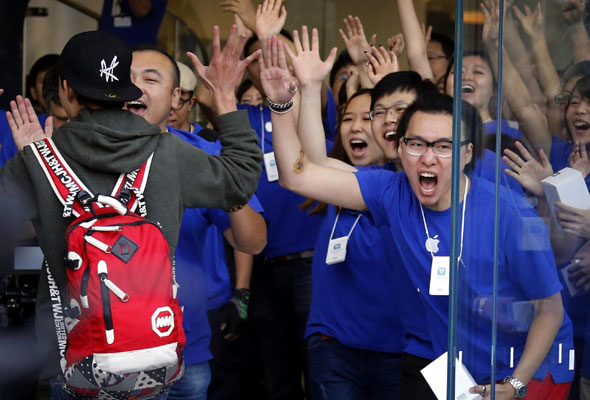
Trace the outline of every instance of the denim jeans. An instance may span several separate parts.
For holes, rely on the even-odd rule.
[[[308,377],[307,370],[307,345],[303,338],[311,301],[311,276],[312,258],[306,258],[282,262],[257,264],[254,271],[251,315],[254,332],[261,358],[263,381],[267,391],[267,400],[303,400],[304,391],[300,382],[303,374],[306,390],[306,398],[310,398],[307,388]]]
[[[172,386],[166,397],[161,398],[161,400],[207,400],[207,391],[211,377],[208,360],[200,363],[187,366],[185,366],[185,372],[181,379]]]
[[[343,345],[335,339],[322,340],[322,335],[318,333],[309,337],[309,371],[312,400],[398,400],[401,377],[401,359],[399,354],[356,349]]]

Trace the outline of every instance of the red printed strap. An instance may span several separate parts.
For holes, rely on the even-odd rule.
[[[111,193],[111,196],[119,198],[120,194],[123,189],[128,189],[132,195],[127,204],[128,209],[133,212],[138,208],[138,212],[142,217],[146,217],[147,211],[143,194],[147,181],[153,157],[153,152],[143,165],[136,170],[127,174],[122,174],[117,181]]]
[[[63,217],[78,216],[85,212],[81,204],[75,201],[78,193],[82,190],[92,195],[90,191],[70,168],[53,142],[49,137],[35,142],[30,145],[30,146],[59,201],[64,205]]]

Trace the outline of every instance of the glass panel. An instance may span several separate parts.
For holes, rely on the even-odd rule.
[[[456,37],[456,49],[462,45],[462,56],[455,59],[462,75],[460,86],[455,84],[465,102],[454,110],[456,119],[463,118],[463,139],[474,131],[474,150],[479,143],[484,149],[471,172],[471,184],[466,203],[462,204],[462,190],[457,191],[453,208],[458,220],[451,226],[457,234],[457,254],[462,254],[456,270],[456,292],[451,285],[450,303],[457,298],[456,322],[451,308],[449,315],[449,334],[456,334],[456,354],[479,386],[478,391],[494,392],[491,398],[500,398],[501,392],[514,392],[523,382],[531,391],[540,390],[540,381],[549,380],[551,384],[544,391],[547,398],[565,398],[575,370],[582,373],[582,388],[589,388],[590,358],[583,363],[584,343],[590,334],[588,323],[590,279],[590,245],[589,212],[587,144],[590,140],[590,43],[588,39],[586,1],[546,1],[539,5],[531,1],[506,1],[501,8],[498,0],[477,0],[456,1],[457,10],[463,4],[463,30]],[[579,379],[571,385],[571,399],[588,399],[581,394]],[[518,379],[491,389],[490,382],[501,382],[510,375]],[[478,131],[477,119],[467,115],[473,106],[484,127]],[[443,86],[450,95],[457,72]],[[555,208],[556,199],[569,205]],[[464,225],[460,216],[466,206]],[[458,384],[454,396],[461,396]]]

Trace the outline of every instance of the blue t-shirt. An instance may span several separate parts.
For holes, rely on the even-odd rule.
[[[488,149],[484,149],[481,158],[476,162],[473,170],[470,175],[476,177],[481,177],[493,183],[496,181],[495,176],[496,161],[495,159],[496,153]],[[500,185],[511,189],[522,196],[524,195],[524,191],[519,182],[505,173],[505,169],[509,169],[508,165],[500,158]]]
[[[376,226],[371,215],[367,212],[360,212],[342,209],[334,230],[333,239],[347,236],[359,215],[361,215],[349,239],[345,261],[337,264],[327,265],[325,261],[329,242],[337,213],[336,208],[330,205],[321,222],[316,241],[312,273],[312,301],[305,334],[306,337],[318,332],[335,338],[344,345],[354,348],[382,352],[399,353],[403,352],[403,337],[399,311],[392,294],[399,282],[395,269],[391,267],[391,256],[389,252],[393,239],[387,226]]]
[[[513,138],[522,141],[522,134],[520,130],[511,126],[506,120],[501,120],[501,133],[508,135]],[[487,135],[496,135],[496,127],[497,121],[495,120],[485,123],[484,124],[484,128]]]
[[[144,18],[135,18],[129,5],[127,0],[105,0],[104,2],[98,30],[113,33],[130,45],[147,44],[151,44],[156,45],[158,32],[165,14],[167,4],[167,0],[151,0],[151,11]],[[119,15],[113,15],[113,2],[120,4]]]
[[[267,257],[271,258],[307,250],[313,249],[316,235],[320,220],[320,215],[310,215],[299,207],[306,198],[280,187],[278,180],[269,183],[263,161],[263,167],[256,194],[264,210],[265,218],[268,222],[267,244],[263,252]],[[257,132],[260,146],[264,153],[269,153],[273,151],[271,113],[269,107],[238,104],[238,108],[247,110],[252,128]],[[327,140],[327,146],[331,145]]]
[[[396,259],[405,267],[399,276],[403,281],[397,293],[405,332],[406,353],[434,360],[447,350],[448,296],[431,296],[429,290],[432,256],[425,248],[426,236],[420,205],[404,172],[395,174],[387,171],[361,171],[356,174],[364,200],[376,223],[389,225],[395,240],[391,246],[396,253]],[[498,305],[497,372],[499,377],[511,374],[510,361],[511,347],[514,351],[514,366],[518,363],[525,345],[528,327],[534,313],[530,299],[542,299],[561,291],[546,227],[532,207],[523,198],[511,196],[501,188],[500,199],[500,232],[498,276]],[[489,382],[491,349],[491,303],[493,286],[494,202],[494,185],[483,179],[473,178],[467,198],[462,261],[459,265],[458,345],[458,350],[462,351],[463,362],[477,382]],[[548,371],[557,383],[572,381],[573,371],[568,371],[568,362],[558,363],[560,343],[562,344],[564,361],[568,359],[569,349],[573,349],[571,322],[566,314],[551,350],[534,377],[543,380]],[[436,211],[424,208],[425,218],[431,238],[439,240],[439,250],[435,256],[450,256],[450,210]]]

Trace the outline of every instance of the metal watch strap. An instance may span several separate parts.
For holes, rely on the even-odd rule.
[[[526,396],[527,390],[527,386],[521,381],[517,378],[513,376],[507,376],[504,380],[505,383],[508,383],[514,388],[515,392],[515,398],[523,398]]]

